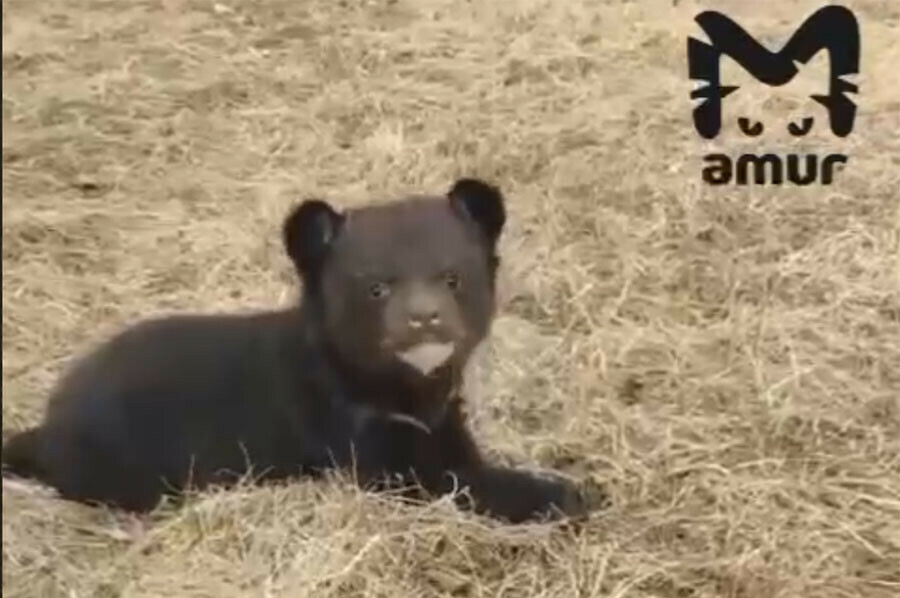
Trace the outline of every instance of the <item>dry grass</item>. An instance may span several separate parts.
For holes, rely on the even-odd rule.
[[[691,130],[684,47],[698,4],[664,1],[517,0],[509,2],[274,0],[3,0],[3,422],[5,431],[35,422],[65,361],[127,322],[159,312],[252,310],[293,300],[292,278],[278,241],[278,224],[290,203],[320,193],[345,206],[409,191],[441,191],[458,173],[490,176],[509,193],[511,222],[505,239],[504,303],[492,341],[472,370],[471,406],[485,445],[522,463],[562,469],[609,483],[615,504],[578,533],[547,526],[512,528],[458,513],[442,502],[422,509],[358,492],[343,482],[208,493],[183,512],[161,511],[140,525],[5,482],[3,490],[3,594],[13,597],[437,596],[734,598],[885,597],[900,594],[900,74],[900,8],[894,0],[858,0],[864,50],[858,128],[848,141],[824,143],[850,149],[850,164],[831,188],[710,188],[699,182],[700,156],[709,150]],[[789,33],[819,2],[759,2],[704,3],[727,8],[749,26]]]

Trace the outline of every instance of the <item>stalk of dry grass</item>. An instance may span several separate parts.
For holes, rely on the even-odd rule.
[[[469,377],[474,425],[497,457],[564,470],[608,483],[615,503],[579,531],[537,525],[511,528],[459,513],[444,501],[423,508],[360,492],[344,480],[203,494],[182,511],[164,509],[143,521],[67,503],[26,485],[3,483],[3,588],[5,596],[286,596],[426,596],[835,598],[896,596],[900,589],[900,109],[900,11],[892,0],[855,0],[863,35],[860,115],[853,136],[822,142],[849,152],[851,162],[832,187],[712,188],[700,183],[700,156],[711,150],[691,130],[683,45],[699,6],[725,9],[747,27],[789,31],[819,3],[644,2],[519,0],[481,5],[440,0],[369,2],[207,0],[112,1],[3,1],[3,430],[36,421],[50,386],[68,359],[128,321],[162,312],[245,310],[293,301],[291,270],[278,242],[277,224],[291,202],[315,193],[347,206],[408,191],[441,190],[459,173],[486,176],[501,184],[510,198],[510,227],[504,239],[503,313]]]

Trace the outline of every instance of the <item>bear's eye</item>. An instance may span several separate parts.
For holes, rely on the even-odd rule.
[[[444,274],[444,280],[448,287],[452,290],[458,290],[461,285],[461,279],[459,275],[456,271],[450,270]]]
[[[369,295],[374,299],[380,299],[385,297],[389,294],[390,290],[389,286],[383,282],[374,282],[369,287]]]

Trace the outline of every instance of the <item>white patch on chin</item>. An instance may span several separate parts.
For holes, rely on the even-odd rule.
[[[428,375],[438,367],[445,363],[454,352],[454,345],[451,343],[432,343],[426,342],[414,346],[406,351],[397,353],[398,358],[420,371],[423,375]]]

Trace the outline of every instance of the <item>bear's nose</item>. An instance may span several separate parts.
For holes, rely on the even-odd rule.
[[[409,312],[409,325],[413,328],[421,328],[425,326],[435,326],[440,324],[440,315],[438,311],[434,310],[435,311],[428,311],[420,313]]]
[[[408,301],[406,307],[406,313],[409,327],[416,329],[436,326],[441,323],[440,304],[440,299],[429,289],[421,285],[417,285],[412,289],[408,296]]]

